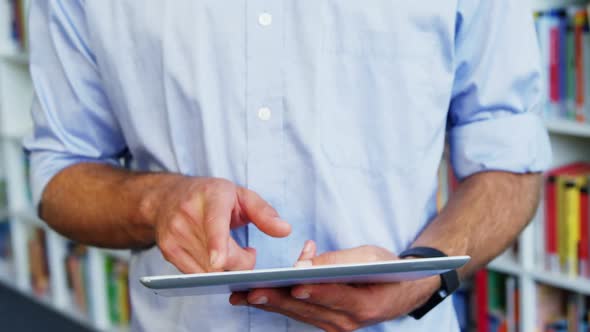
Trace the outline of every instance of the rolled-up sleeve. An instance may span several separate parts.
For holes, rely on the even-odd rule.
[[[455,67],[455,78],[449,117],[449,139],[452,165],[458,177],[463,178],[478,172],[494,170],[522,173],[543,171],[550,165],[551,151],[547,132],[540,117],[542,84],[541,80],[539,54],[532,18],[532,13],[526,1],[499,0],[460,1],[456,30]]]
[[[24,144],[31,162],[31,180],[34,203],[38,206],[44,189],[49,181],[60,171],[67,167],[80,162],[92,162],[118,164],[119,157],[125,149],[125,143],[119,126],[103,88],[103,83],[98,72],[95,56],[91,50],[82,1],[60,1],[32,0],[29,13],[30,35],[30,70],[35,91],[32,113],[34,128],[33,134],[26,138]]]

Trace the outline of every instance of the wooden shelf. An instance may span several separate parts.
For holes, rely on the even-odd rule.
[[[577,137],[590,138],[590,123],[581,123],[568,120],[546,120],[545,124],[550,133],[553,134],[571,136]]]

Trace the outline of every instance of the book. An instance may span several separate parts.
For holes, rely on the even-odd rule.
[[[518,309],[519,302],[518,295],[517,280],[514,276],[510,276],[505,279],[505,289],[506,293],[505,297],[506,305],[506,328],[507,332],[517,332],[519,320]]]
[[[491,332],[487,323],[488,319],[488,271],[484,269],[477,272],[475,276],[475,288],[476,310],[477,332]]]
[[[580,217],[579,221],[580,229],[580,238],[578,244],[578,257],[579,275],[583,277],[590,278],[590,268],[589,270],[590,262],[590,240],[589,233],[590,229],[589,208],[589,204],[588,185],[579,188],[580,206]]]
[[[87,287],[86,271],[87,261],[87,250],[86,246],[71,242],[68,245],[67,252],[65,259],[65,264],[67,275],[68,286],[71,294],[71,301],[74,307],[78,309],[83,314],[89,315],[89,301]]]
[[[575,54],[574,59],[574,72],[575,78],[574,83],[575,95],[574,99],[575,103],[575,119],[579,122],[585,122],[587,117],[586,102],[586,87],[585,74],[586,68],[590,69],[586,60],[587,56],[585,54],[586,50],[585,43],[589,43],[585,36],[589,30],[587,14],[584,8],[576,8],[576,11],[574,15],[574,50]]]
[[[568,180],[564,182],[563,197],[563,217],[564,219],[560,241],[563,242],[563,252],[561,257],[562,265],[562,271],[567,274],[574,277],[578,275],[578,245],[580,238],[580,192],[577,182],[573,180]]]
[[[537,310],[536,331],[546,331],[548,327],[552,328],[551,326],[556,323],[562,321],[565,314],[562,301],[564,292],[563,291],[546,285],[538,284],[536,287],[536,304]]]
[[[43,296],[48,295],[50,290],[49,269],[46,242],[45,231],[40,228],[35,228],[30,232],[27,245],[29,257],[29,267],[31,286],[34,293],[38,296]]]
[[[106,278],[107,283],[106,288],[108,303],[109,318],[112,324],[116,326],[124,326],[129,324],[130,318],[130,306],[128,280],[128,263],[119,259],[107,255],[104,262]]]
[[[555,175],[550,175],[546,178],[545,185],[545,200],[546,204],[544,205],[545,209],[545,231],[544,233],[546,249],[546,256],[545,265],[547,270],[556,272],[560,270],[559,258],[557,244],[557,232],[556,189],[556,183],[557,179]]]

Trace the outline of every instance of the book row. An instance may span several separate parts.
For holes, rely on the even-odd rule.
[[[578,277],[590,278],[590,218],[588,211],[590,203],[588,193],[588,181],[590,174],[590,163],[573,163],[549,171],[546,175],[544,189],[544,223],[539,227],[537,240],[543,242],[545,270],[566,274],[572,277]]]
[[[491,271],[482,270],[478,272],[471,287],[463,288],[454,295],[454,301],[462,331],[493,332],[520,332],[520,293],[518,277]],[[582,295],[566,291],[537,283],[536,288],[536,299],[537,315],[535,319],[535,330],[546,332],[590,332],[589,326],[590,316],[590,299]]]
[[[106,256],[104,263],[107,284],[106,289],[108,308],[108,313],[112,324],[117,325],[127,325],[130,320],[130,305],[128,287],[128,263],[119,259],[108,256]],[[83,313],[88,315],[91,310],[90,306],[94,303],[91,298],[90,286],[91,288],[88,266],[88,248],[83,245],[72,242],[68,244],[68,253],[65,259],[65,265],[67,270],[68,280],[68,284],[73,298],[72,300]]]
[[[588,98],[590,94],[590,32],[587,13],[584,7],[570,6],[565,8],[535,13],[535,22],[540,48],[543,80],[545,84],[543,91],[545,103],[545,116],[549,118],[558,118],[581,122],[590,121],[590,102]]]
[[[91,317],[93,303],[91,287],[95,287],[91,284],[87,246],[68,241],[63,264],[67,278],[71,306],[81,315]],[[128,285],[128,262],[105,254],[104,259],[104,270],[106,283],[105,292],[107,300],[108,315],[113,326],[123,326],[128,325],[130,318],[130,305]],[[31,289],[34,295],[40,298],[51,298],[51,276],[49,266],[47,243],[47,232],[41,227],[29,227],[27,244]],[[11,243],[11,228],[9,222],[0,222],[0,264],[0,271],[0,276],[4,275],[5,278],[11,278],[9,274],[14,273],[12,248]]]

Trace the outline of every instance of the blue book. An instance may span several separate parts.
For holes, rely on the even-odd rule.
[[[566,118],[568,117],[567,102],[567,84],[568,76],[567,78],[568,67],[567,58],[568,60],[567,49],[567,16],[565,10],[558,10],[557,13],[559,20],[559,87],[560,107],[560,111],[559,113],[561,117]]]
[[[460,328],[461,332],[469,332],[469,319],[470,315],[469,298],[469,291],[465,289],[459,289],[453,294],[452,298]]]

